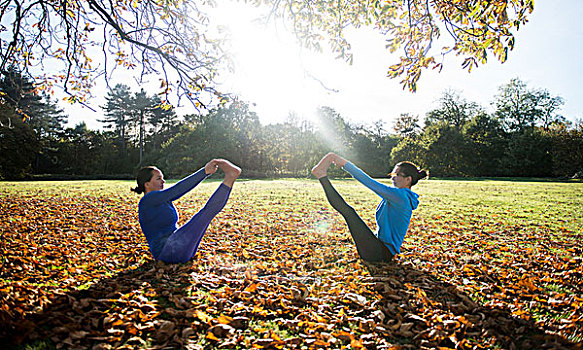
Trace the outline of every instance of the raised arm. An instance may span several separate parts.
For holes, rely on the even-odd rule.
[[[203,167],[196,172],[182,179],[178,182],[171,186],[163,190],[150,192],[143,198],[147,199],[150,204],[155,205],[165,202],[173,201],[181,197],[197,185],[208,176]]]
[[[208,176],[215,173],[217,171],[220,159],[213,159],[206,164],[205,166],[194,173],[184,178],[172,186],[160,191],[156,191],[148,193],[148,200],[151,204],[156,205],[164,202],[173,201],[181,197],[198,185],[203,180]]]
[[[399,194],[399,190],[391,186],[386,185],[375,180],[363,171],[350,162],[347,161],[341,157],[336,156],[336,158],[340,162],[335,164],[345,164],[341,167],[349,173],[357,180],[381,197],[386,199],[390,202],[397,204],[398,203],[403,203],[404,201],[403,197]]]
[[[373,179],[361,170],[344,158],[332,152],[330,152],[324,156],[316,166],[312,169],[312,173],[318,178],[320,178],[327,175],[327,169],[332,164],[341,167],[352,175],[356,179],[378,195],[389,200],[398,201],[399,199],[395,188],[383,184]]]

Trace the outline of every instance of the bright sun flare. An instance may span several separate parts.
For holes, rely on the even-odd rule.
[[[238,3],[233,3],[217,10],[216,20],[224,26],[228,32],[230,53],[233,57],[234,67],[234,72],[223,77],[223,84],[226,89],[237,94],[247,102],[255,104],[255,110],[263,123],[276,123],[285,121],[290,112],[294,112],[303,117],[307,117],[315,112],[318,105],[318,90],[317,83],[308,71],[306,62],[307,58],[305,49],[301,49],[291,34],[281,27],[275,29],[272,23],[267,25],[253,20],[257,15],[257,10]]]

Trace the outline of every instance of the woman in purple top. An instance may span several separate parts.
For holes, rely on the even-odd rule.
[[[409,225],[413,210],[417,208],[419,202],[417,194],[410,190],[419,180],[428,176],[428,171],[420,169],[411,162],[401,162],[395,166],[391,175],[393,186],[383,184],[373,179],[347,160],[333,153],[328,153],[311,171],[317,177],[324,189],[326,197],[332,206],[344,217],[360,257],[364,260],[371,262],[389,262],[399,252]],[[327,170],[332,163],[339,166],[349,173],[357,180],[370,189],[382,198],[376,210],[377,232],[373,232],[360,217],[352,207],[347,204],[334,188],[327,177]]]
[[[161,171],[155,167],[150,166],[140,169],[137,176],[138,187],[131,189],[138,194],[145,193],[139,203],[139,222],[154,258],[169,263],[181,263],[189,261],[195,254],[210,222],[222,209],[227,201],[232,187],[235,181],[241,173],[241,169],[224,159],[213,159],[198,171],[183,179],[167,189],[164,189],[165,180]],[[203,208],[181,227],[177,227],[178,213],[172,202],[181,197],[195,187],[208,176],[215,173],[219,167],[225,174],[225,178]]]

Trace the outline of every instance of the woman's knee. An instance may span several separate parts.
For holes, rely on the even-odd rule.
[[[172,252],[164,252],[158,256],[158,260],[162,261],[169,264],[184,263],[188,262],[191,258],[191,256],[187,256],[187,255],[180,252],[176,253],[178,252],[170,251]]]
[[[349,219],[354,217],[358,217],[358,215],[356,211],[353,207],[344,202],[340,203],[336,203],[333,207],[348,220]]]

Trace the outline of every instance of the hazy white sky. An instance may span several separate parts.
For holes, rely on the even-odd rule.
[[[517,32],[517,44],[506,63],[501,64],[492,56],[487,65],[481,66],[469,73],[461,69],[461,60],[453,56],[447,57],[442,72],[424,71],[418,84],[418,90],[415,94],[403,89],[398,80],[385,77],[388,67],[397,61],[397,56],[391,56],[385,48],[384,38],[372,31],[364,29],[351,34],[354,56],[352,67],[328,54],[317,54],[297,47],[281,25],[275,33],[273,27],[251,24],[243,9],[231,6],[228,10],[222,10],[218,20],[229,26],[232,34],[232,49],[236,71],[221,76],[222,91],[235,91],[243,100],[255,104],[254,108],[263,124],[283,122],[291,110],[308,119],[317,107],[323,105],[333,107],[346,119],[354,123],[367,123],[382,119],[389,129],[400,113],[411,113],[422,116],[437,105],[437,101],[445,89],[455,89],[468,100],[477,102],[491,112],[490,105],[498,91],[498,87],[517,77],[526,82],[530,88],[545,88],[552,94],[564,97],[565,103],[561,112],[568,120],[583,118],[583,99],[580,81],[583,77],[583,27],[578,24],[583,14],[583,0],[537,0],[529,23]],[[84,107],[67,108],[70,126],[84,120],[90,128],[95,129],[101,126],[96,120],[102,116],[98,106],[103,105],[103,98],[97,95],[90,103],[100,113],[94,113]],[[178,113],[182,115],[192,110],[179,109]]]

